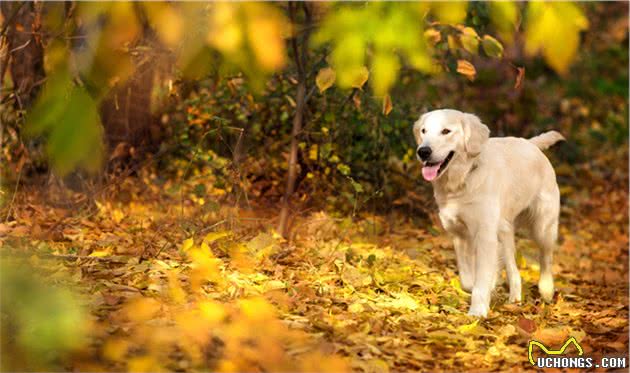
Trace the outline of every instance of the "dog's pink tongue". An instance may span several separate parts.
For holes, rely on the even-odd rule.
[[[425,180],[430,181],[434,180],[437,176],[440,165],[439,163],[438,165],[432,166],[426,166],[422,168],[422,173]]]

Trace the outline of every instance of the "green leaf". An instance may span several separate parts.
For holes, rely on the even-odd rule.
[[[482,42],[482,46],[484,51],[488,56],[492,57],[499,58],[503,56],[503,50],[504,50],[502,45],[499,41],[492,37],[488,35],[484,35]]]
[[[477,32],[473,28],[469,27],[464,27],[462,30],[462,34],[460,35],[460,39],[462,47],[468,52],[474,55],[478,54],[479,38]]]
[[[93,172],[100,166],[102,158],[102,129],[96,103],[82,87],[74,87],[66,70],[51,76],[42,93],[26,120],[25,133],[30,136],[43,135],[47,137],[47,152],[54,169],[62,176],[79,167]]]

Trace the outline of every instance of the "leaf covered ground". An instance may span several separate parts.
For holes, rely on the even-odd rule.
[[[48,370],[111,371],[400,371],[531,370],[527,356],[527,342],[533,338],[557,349],[570,335],[576,337],[588,356],[628,354],[628,234],[627,183],[615,184],[608,175],[594,176],[589,191],[569,191],[573,199],[563,207],[560,244],[554,262],[557,294],[552,304],[541,303],[535,285],[537,281],[536,249],[529,240],[518,239],[520,269],[523,281],[523,304],[508,304],[505,283],[497,287],[488,319],[479,320],[466,315],[470,298],[459,286],[452,247],[437,224],[420,224],[398,212],[385,216],[362,214],[350,217],[313,211],[295,217],[290,240],[281,239],[273,230],[277,210],[268,206],[237,207],[225,202],[225,191],[209,187],[205,198],[196,197],[193,184],[160,179],[154,171],[141,171],[138,176],[119,179],[113,191],[97,194],[92,202],[59,186],[20,189],[6,212],[15,218],[0,224],[3,261],[42,275],[44,283],[72,285],[86,314],[85,320],[61,318],[76,335],[67,337],[70,355],[59,356]],[[14,355],[6,367],[38,369],[38,364],[20,344],[19,336],[3,340],[3,347]]]

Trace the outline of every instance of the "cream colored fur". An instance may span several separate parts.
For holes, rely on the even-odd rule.
[[[454,110],[445,109],[425,113],[414,125],[413,131],[419,147],[428,146],[432,151],[429,162],[442,162],[450,152],[454,152],[452,159],[432,182],[442,225],[453,239],[462,289],[472,293],[469,314],[486,318],[489,311],[491,296],[502,263],[505,267],[509,285],[509,300],[515,302],[521,301],[521,278],[515,259],[514,231],[518,228],[525,228],[540,247],[540,268],[539,291],[544,300],[551,301],[554,293],[552,270],[552,258],[557,237],[560,196],[554,170],[541,149],[545,149],[564,138],[557,132],[551,131],[530,139],[512,137],[489,138],[489,129],[474,115]]]

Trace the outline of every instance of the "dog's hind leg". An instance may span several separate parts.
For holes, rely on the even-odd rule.
[[[509,285],[509,302],[521,302],[521,276],[516,261],[515,256],[514,229],[511,223],[505,222],[500,226],[498,236],[501,247]]]
[[[552,271],[553,254],[556,244],[558,232],[559,200],[559,193],[556,185],[554,190],[550,193],[541,193],[536,202],[533,210],[535,215],[531,227],[534,239],[539,246],[540,250],[540,277],[538,285],[541,296],[546,302],[550,302],[553,298],[554,292],[554,287]]]

